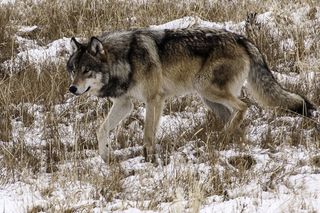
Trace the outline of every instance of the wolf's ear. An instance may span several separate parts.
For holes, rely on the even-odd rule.
[[[105,53],[102,42],[97,38],[96,37],[92,37],[90,41],[89,46],[88,45],[90,53],[93,55],[101,54],[101,55],[105,54]]]
[[[81,44],[77,41],[76,40],[74,37],[72,37],[70,42],[72,49],[72,53],[76,52],[81,46]]]

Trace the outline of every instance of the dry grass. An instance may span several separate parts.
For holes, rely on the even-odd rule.
[[[0,106],[10,106],[11,104],[28,103],[47,105],[52,105],[60,103],[64,100],[64,96],[67,90],[67,86],[69,83],[68,77],[63,64],[57,65],[51,64],[43,65],[39,74],[36,67],[32,64],[26,62],[18,68],[16,68],[19,72],[10,78],[7,78],[0,82],[1,89],[0,98]]]
[[[41,31],[36,37],[41,40],[45,41],[52,40],[66,36],[87,36],[107,30],[122,29],[126,29],[138,27],[145,27],[154,24],[160,24],[181,17],[191,15],[196,15],[202,18],[215,21],[233,20],[238,21],[245,17],[246,12],[243,10],[238,10],[239,5],[234,3],[230,3],[226,5],[216,2],[210,3],[206,1],[186,3],[177,0],[173,1],[145,1],[145,3],[137,4],[130,1],[118,1],[114,0],[108,1],[96,0],[92,1],[62,0],[54,0],[52,1],[42,1],[35,6],[31,6],[27,8],[32,16],[22,14],[15,18],[26,25],[40,25]],[[262,12],[265,3],[253,5],[244,0],[240,5],[253,11]]]
[[[11,58],[16,52],[17,44],[16,46],[15,41],[13,37],[14,33],[14,27],[13,22],[12,24],[15,15],[16,15],[13,7],[9,6],[1,6],[0,9],[0,25],[2,30],[0,34],[0,63]],[[0,68],[0,79],[4,77],[4,72]]]
[[[3,141],[8,141],[11,137],[12,127],[11,120],[21,120],[25,127],[30,127],[33,123],[34,119],[33,112],[28,112],[28,106],[37,105],[42,105],[45,107],[49,107],[63,102],[68,83],[67,75],[63,65],[56,66],[52,64],[44,65],[39,75],[35,66],[26,62],[24,65],[20,67],[19,72],[13,76],[0,80],[0,98],[1,120],[0,125],[2,130],[0,136]]]
[[[114,0],[108,1],[96,0],[92,1],[62,0],[55,0],[51,1],[41,1],[36,5],[31,5],[26,8],[24,3],[17,4],[17,10],[27,10],[29,13],[15,13],[14,19],[25,25],[35,25],[39,26],[41,30],[35,37],[39,40],[48,41],[60,38],[64,36],[70,37],[75,35],[80,36],[90,36],[94,34],[99,34],[103,31],[108,30],[136,28],[137,27],[145,27],[151,25],[160,24],[178,18],[195,15],[207,20],[216,21],[242,21],[246,16],[248,12],[253,12],[262,13],[267,11],[269,4],[273,1],[266,1],[253,3],[248,1],[228,2],[222,3],[218,1],[181,2],[177,0],[171,1],[145,1],[139,4],[129,1],[120,1]],[[284,7],[287,3],[285,0],[278,3],[278,7]],[[310,5],[316,5],[316,1],[308,0]],[[246,8],[245,10],[238,8]]]
[[[63,63],[41,65],[40,70],[33,64],[27,61],[18,66],[13,75],[9,76],[7,69],[0,66],[0,142],[1,166],[6,169],[7,174],[15,180],[27,171],[39,175],[44,171],[52,176],[55,183],[63,184],[78,181],[92,185],[96,191],[92,197],[97,200],[103,198],[105,203],[118,199],[131,199],[127,189],[123,188],[123,182],[133,174],[143,178],[152,176],[144,175],[149,171],[124,171],[118,161],[108,165],[108,174],[97,172],[83,161],[91,158],[97,150],[96,128],[111,106],[110,102],[84,97],[74,100],[67,93],[69,80]],[[226,1],[222,3],[218,1],[196,1],[188,2],[160,0],[137,4],[130,1],[101,1],[53,0],[55,1],[41,1],[37,4],[31,4],[26,1],[17,1],[16,6],[0,6],[0,28],[4,30],[0,35],[0,63],[14,57],[17,53],[19,45],[15,43],[14,35],[20,25],[37,25],[39,30],[24,37],[34,39],[40,44],[45,44],[58,38],[75,36],[86,37],[99,34],[106,30],[129,29],[159,24],[186,16],[197,16],[208,21],[244,21],[248,13],[255,12],[260,13],[268,11],[271,3],[276,4],[277,23],[283,37],[273,37],[271,29],[263,25],[255,26],[257,20],[253,19],[249,22],[251,27],[245,33],[264,53],[272,69],[282,72],[304,73],[309,57],[319,58],[319,43],[314,42],[307,49],[303,42],[308,38],[320,34],[320,27],[315,25],[313,34],[306,32],[304,28],[292,28],[292,22],[280,13],[291,1],[283,0],[276,3],[272,1]],[[247,152],[249,141],[241,134],[227,139],[220,135],[222,124],[208,111],[204,120],[195,120],[193,128],[181,128],[174,134],[166,133],[160,139],[160,144],[163,155],[164,165],[170,163],[169,155],[181,152],[187,143],[192,147],[191,151],[196,160],[185,157],[185,162],[198,163],[207,163],[213,168],[204,180],[198,170],[187,173],[183,170],[177,172],[175,176],[168,176],[153,185],[153,192],[139,192],[137,196],[141,202],[145,199],[150,201],[148,209],[157,209],[162,202],[173,202],[178,196],[170,188],[181,189],[185,199],[190,200],[189,207],[197,210],[206,197],[213,195],[220,195],[228,199],[227,191],[237,185],[248,182],[257,173],[253,170],[257,161],[250,154],[230,157],[224,165],[227,169],[223,172],[214,169],[216,165],[221,165],[219,151],[234,150],[241,152]],[[291,126],[283,121],[271,122],[280,114],[272,114],[269,119],[261,120],[271,125],[258,146],[262,149],[268,149],[270,153],[279,151],[278,148],[284,140],[292,147],[309,146],[302,136],[304,131],[313,131],[314,141],[319,142],[319,134],[315,129],[315,122],[305,119],[294,126],[300,130],[290,129],[289,133],[273,134],[271,130]],[[119,128],[115,138],[120,149],[142,145],[141,134],[143,127],[143,121],[140,114],[132,114]],[[56,189],[51,185],[42,190],[43,197],[47,197],[50,202],[49,206],[37,206],[30,208],[29,212],[47,211],[51,212],[58,211],[73,212],[91,210],[93,206],[82,208],[72,207],[72,199],[69,200],[69,206],[50,198]],[[199,105],[193,103],[194,97],[189,96],[181,98],[168,100],[164,115],[181,115],[186,109],[192,112],[198,109]],[[33,147],[26,143],[24,136],[35,127],[41,119],[42,139],[46,144]],[[303,87],[302,94],[312,94],[312,101],[318,105],[320,104],[320,92],[319,85],[316,81],[313,86]],[[280,41],[290,37],[295,45],[295,49],[291,51],[284,51]],[[314,18],[313,12],[318,1],[308,0],[306,1],[295,1],[295,5],[310,4],[310,20]],[[314,156],[309,162],[315,167],[319,167],[319,156]],[[39,106],[43,118],[37,118],[36,111],[31,110],[31,106]],[[68,163],[75,165],[71,173],[61,168]],[[70,103],[67,108],[59,111],[55,108],[66,101]],[[21,123],[21,130],[18,138],[13,123]],[[292,91],[301,91],[302,81],[299,86],[287,85]],[[245,119],[242,129],[246,129],[252,122]],[[259,119],[261,114],[256,113],[249,120]],[[61,130],[71,126],[72,133]],[[230,164],[234,170],[225,165]],[[135,108],[140,107],[139,102]]]

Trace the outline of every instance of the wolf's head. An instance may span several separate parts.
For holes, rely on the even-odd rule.
[[[105,52],[102,44],[100,40],[95,37],[92,37],[89,43],[83,44],[79,43],[74,37],[71,40],[72,53],[67,63],[67,70],[72,80],[72,83],[68,90],[75,95],[80,95],[87,92],[93,95],[100,96],[100,91],[104,85],[104,81],[109,79],[102,79],[107,77],[106,69],[104,61]]]
[[[73,81],[69,89],[70,92],[76,95],[80,95],[87,92],[88,93],[100,97],[118,97],[125,93],[128,89],[132,79],[131,68],[127,60],[127,52],[118,49],[115,51],[116,47],[110,45],[109,51],[98,38],[92,37],[88,43],[81,44],[74,38],[71,39],[72,53],[67,63],[67,69]]]

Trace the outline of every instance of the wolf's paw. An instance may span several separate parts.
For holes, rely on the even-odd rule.
[[[157,166],[159,162],[158,161],[158,156],[153,148],[151,147],[144,146],[143,149],[143,153],[145,160],[145,162],[150,162],[156,166]]]
[[[155,149],[155,150],[149,147],[149,150],[147,146],[144,146],[143,149],[143,155],[145,159],[145,162],[149,162],[152,163],[155,167],[160,166],[165,166],[169,164],[170,162],[170,154],[166,152],[162,151],[160,146],[156,146]]]
[[[112,158],[110,153],[99,153],[101,158],[102,158],[105,163],[110,163]]]

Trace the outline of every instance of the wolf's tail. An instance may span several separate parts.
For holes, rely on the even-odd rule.
[[[316,108],[307,100],[303,97],[297,94],[288,91],[281,86],[276,80],[272,74],[268,66],[259,50],[250,42],[246,40],[244,45],[251,59],[250,64],[250,69],[248,78],[249,88],[255,99],[260,103],[267,106],[271,106],[276,107],[276,106],[290,110],[306,116],[310,116],[312,111]]]

